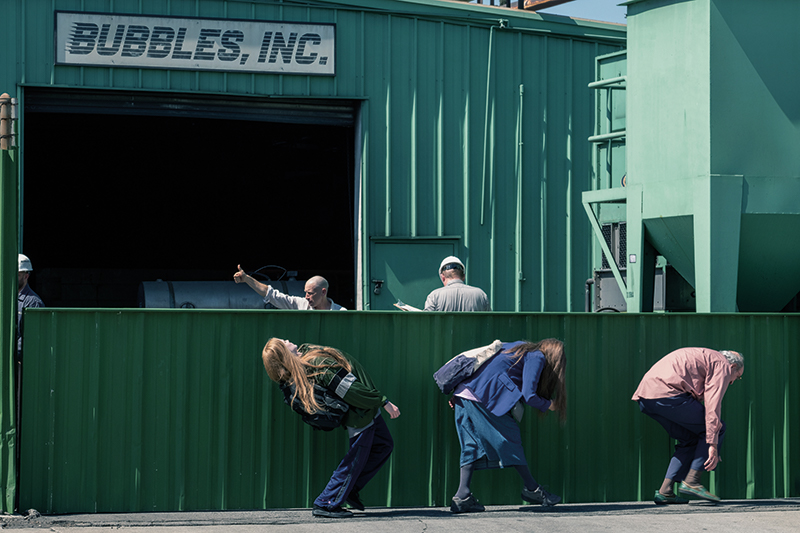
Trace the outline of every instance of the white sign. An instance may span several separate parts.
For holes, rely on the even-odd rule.
[[[247,20],[183,18],[66,12],[56,12],[55,64],[91,66],[180,69],[293,74],[335,75],[335,24],[260,22]]]

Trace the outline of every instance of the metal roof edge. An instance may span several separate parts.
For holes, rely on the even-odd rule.
[[[596,56],[595,60],[602,60],[607,59],[618,56],[623,56],[627,55],[628,50],[627,49],[623,49],[618,51]]]
[[[507,24],[504,29],[537,31],[569,37],[582,37],[594,39],[625,40],[628,26],[622,24],[549,14],[542,14],[531,11],[474,4],[452,0],[296,0],[298,5],[326,5],[339,8],[347,8],[405,16],[444,18],[454,22],[496,25],[502,20]],[[295,3],[293,0],[284,3]]]

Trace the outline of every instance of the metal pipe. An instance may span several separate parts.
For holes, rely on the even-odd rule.
[[[625,86],[609,87],[607,86],[613,85],[619,83],[625,83],[627,80],[627,76],[622,76],[618,77],[612,78],[592,82],[588,84],[588,88],[603,88],[607,87],[613,89],[625,89]]]
[[[541,159],[540,197],[539,246],[539,292],[540,296],[539,311],[544,312],[547,307],[546,291],[548,286],[547,267],[547,259],[548,230],[547,222],[548,206],[547,199],[548,161],[546,156],[548,147],[548,122],[549,98],[548,87],[549,79],[546,59],[549,53],[549,38],[545,37],[541,49],[541,73],[540,78],[543,82],[540,96],[542,117],[541,116],[542,132],[540,149]]]
[[[517,167],[516,172],[517,178],[516,219],[517,221],[515,245],[517,276],[515,304],[515,311],[522,311],[522,285],[525,280],[523,269],[522,253],[523,243],[523,230],[524,226],[522,218],[523,214],[523,125],[524,115],[523,111],[524,97],[524,84],[519,84],[519,101],[517,121],[517,135],[516,158]]]
[[[624,129],[623,131],[613,132],[589,137],[587,141],[595,143],[624,138],[626,136],[626,132]]]
[[[13,132],[12,119],[12,111],[13,101],[11,97],[8,93],[3,93],[0,97],[0,149],[7,150],[13,146],[12,139]]]
[[[493,42],[495,30],[494,25],[490,28],[487,73],[486,91],[485,106],[484,129],[483,164],[482,172],[481,197],[481,204],[480,225],[484,224],[486,193],[487,153],[489,149],[488,139],[490,130],[489,121],[490,94],[491,86],[491,78],[493,51]]]
[[[588,278],[585,283],[585,312],[591,312],[591,287],[594,283],[593,278]]]

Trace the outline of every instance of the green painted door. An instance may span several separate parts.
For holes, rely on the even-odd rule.
[[[407,304],[420,309],[424,307],[426,297],[433,290],[442,286],[437,272],[442,259],[451,255],[457,255],[458,238],[379,238],[371,240],[370,291],[370,310],[398,310],[394,305],[399,300]]]

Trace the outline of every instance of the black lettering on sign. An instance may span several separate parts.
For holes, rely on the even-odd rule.
[[[206,52],[205,49],[212,49],[216,46],[216,42],[208,40],[210,38],[219,37],[221,33],[221,29],[201,29],[196,46],[193,60],[212,60],[216,57],[214,52]]]
[[[70,39],[67,45],[67,50],[70,54],[83,55],[89,55],[94,49],[99,30],[97,24],[87,23],[82,23],[76,22],[73,26]]]
[[[126,66],[143,65],[166,65],[161,59],[204,61],[204,68],[231,69],[246,65],[251,55],[255,56],[255,43],[246,34],[251,25],[242,26],[209,19],[190,32],[188,27],[156,25],[160,19],[153,17],[134,19],[141,24],[126,24],[130,17],[103,22],[103,18],[96,22],[71,22],[67,27],[69,31],[64,47],[67,55],[97,55],[107,59],[101,61],[80,59],[88,64],[109,65],[121,64]],[[326,65],[329,59],[324,53],[328,46],[322,32],[299,33],[291,30],[301,27],[297,25],[282,26],[271,23],[263,33],[257,60],[259,64],[278,64],[278,70],[282,70],[281,65],[295,64],[299,66]],[[64,42],[64,34],[59,31],[56,36],[59,42]],[[153,61],[130,61],[130,58],[145,58]],[[129,61],[115,62],[111,57],[124,58]],[[310,69],[294,69],[300,71],[305,71]],[[185,63],[180,68],[190,66]],[[280,32],[274,28],[283,28]]]
[[[318,34],[310,33],[309,34],[305,34],[299,39],[297,50],[295,57],[295,61],[301,65],[307,65],[315,62],[318,55],[315,52],[305,56],[305,48],[306,44],[319,45],[322,43],[321,38]]]
[[[244,42],[244,33],[239,30],[228,30],[222,35],[221,44],[222,47],[216,56],[222,61],[233,61],[237,59],[241,53],[241,49],[237,43]]]
[[[258,63],[265,63],[269,49],[272,39],[272,34],[271,30],[264,33],[258,59]]]
[[[283,63],[286,64],[291,63],[294,48],[297,37],[297,33],[290,33],[288,42],[284,42],[284,37],[282,33],[275,33],[274,44],[269,59],[269,63],[276,63],[278,53],[280,52]]]
[[[101,56],[112,56],[118,53],[122,42],[125,31],[125,25],[121,24],[117,25],[111,46],[107,46],[108,42],[108,37],[110,29],[110,24],[103,24],[97,42],[96,51]]]
[[[149,27],[138,25],[130,25],[127,30],[121,56],[124,57],[139,57],[144,54],[147,48],[147,44],[150,33]]]
[[[175,37],[175,33],[174,28],[162,26],[155,26],[152,31],[147,53],[147,57],[160,59],[168,56],[172,49],[172,43]]]
[[[173,59],[191,59],[192,54],[190,51],[186,51],[182,50],[182,48],[187,30],[187,28],[181,27],[178,31],[172,56]]]

